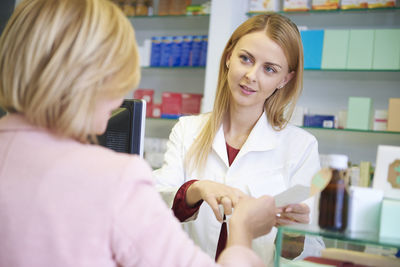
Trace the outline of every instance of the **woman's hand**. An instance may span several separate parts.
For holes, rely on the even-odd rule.
[[[241,198],[246,196],[248,196],[238,189],[219,183],[208,180],[202,180],[194,183],[189,187],[186,193],[186,201],[189,206],[194,206],[198,201],[203,200],[211,207],[214,213],[217,220],[222,222],[223,218],[219,210],[219,204],[222,204],[224,208],[224,213],[228,215],[232,214],[232,209],[236,207],[237,204]]]
[[[290,204],[281,208],[278,208],[276,211],[277,216],[276,217],[276,226],[286,225],[291,224],[299,223],[308,224],[309,222],[309,217],[310,211],[309,206],[303,203],[299,203],[301,204]]]
[[[266,234],[270,232],[275,223],[275,202],[273,198],[269,196],[264,196],[257,198],[246,196],[241,198],[235,208],[232,216],[229,222],[230,235],[228,241],[228,245],[242,245],[251,247],[251,241],[253,239]]]

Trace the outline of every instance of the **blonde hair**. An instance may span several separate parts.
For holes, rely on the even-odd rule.
[[[139,57],[133,27],[117,6],[107,0],[25,0],[19,4],[8,22],[0,39],[0,105],[11,113],[20,113],[32,124],[49,129],[59,135],[76,139],[81,142],[88,142],[93,136],[92,123],[95,110],[95,103],[99,96],[114,98],[121,97],[137,86],[140,79]]]
[[[294,107],[302,90],[303,74],[303,49],[300,35],[296,25],[287,18],[277,13],[268,13],[252,17],[240,25],[233,33],[224,49],[220,62],[219,73],[216,95],[213,110],[208,120],[202,129],[198,137],[189,149],[185,159],[185,165],[191,170],[198,169],[202,169],[206,163],[207,158],[211,150],[214,138],[222,122],[222,120],[229,108],[231,97],[227,79],[228,70],[226,62],[240,38],[250,33],[262,31],[282,48],[288,62],[289,72],[294,72],[294,76],[281,90],[276,90],[265,102],[265,109],[267,118],[269,122],[275,130],[282,130],[287,124],[293,112]]]

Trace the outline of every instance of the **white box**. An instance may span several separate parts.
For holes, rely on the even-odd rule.
[[[365,232],[369,233],[378,234],[379,229],[380,213],[381,205],[383,198],[383,191],[381,190],[363,187],[351,186],[349,191],[350,199],[348,209],[348,223],[347,230],[354,232]]]

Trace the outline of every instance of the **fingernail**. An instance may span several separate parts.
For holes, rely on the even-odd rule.
[[[292,207],[291,209],[290,207],[286,209],[285,212],[291,212],[292,211]]]

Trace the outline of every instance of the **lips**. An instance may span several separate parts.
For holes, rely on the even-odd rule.
[[[247,94],[245,95],[250,95],[256,92],[256,91],[244,85],[239,85],[241,89],[242,93]]]

